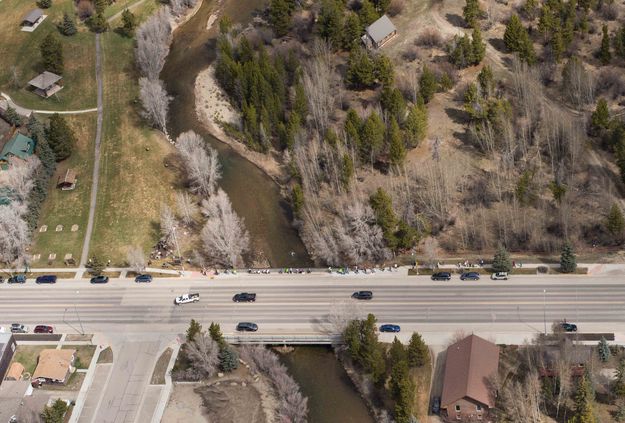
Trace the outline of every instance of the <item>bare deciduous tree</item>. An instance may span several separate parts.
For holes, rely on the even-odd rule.
[[[568,96],[572,103],[581,111],[584,105],[593,103],[595,95],[595,83],[594,78],[585,68],[581,60],[573,55],[567,62],[563,70],[563,75],[562,86],[564,94]]]
[[[205,333],[201,333],[194,338],[195,339],[186,345],[186,354],[191,364],[193,371],[201,378],[205,378],[213,376],[217,371],[219,363],[218,352],[219,354],[219,347],[217,343],[211,339],[209,335]]]
[[[219,163],[217,151],[206,144],[202,137],[192,131],[188,131],[179,135],[177,139],[176,144],[185,164],[185,168],[192,190],[199,195],[208,197],[214,193],[218,181],[221,177],[221,167]]]
[[[161,8],[158,12],[153,15],[142,24],[136,31],[136,36],[137,46],[135,52],[135,58],[138,66],[142,74],[150,80],[157,80],[165,62],[169,50],[169,46],[171,39],[170,15],[169,8]]]
[[[20,210],[19,204],[14,204],[17,202],[13,202],[8,205],[0,206],[0,262],[10,267],[17,267],[26,261],[26,256],[27,248],[30,242],[30,235],[26,221],[22,218],[23,209]]]
[[[5,186],[11,190],[20,202],[25,202],[33,187],[33,175],[40,165],[39,159],[35,156],[31,156],[27,160],[12,164],[7,171],[3,172],[3,182],[0,182],[0,187]]]
[[[365,315],[360,304],[350,301],[338,301],[331,303],[328,315],[328,321],[334,333],[342,334],[347,326],[352,320],[363,319]]]
[[[219,189],[216,193],[207,199],[202,201],[201,211],[208,218],[201,232],[201,238],[205,248],[204,252],[208,257],[216,263],[227,266],[234,267],[242,263],[242,256],[249,248],[249,235],[244,226],[244,222],[234,211],[227,195],[223,190]]]
[[[438,258],[439,250],[439,244],[436,238],[430,236],[425,239],[423,247],[423,251],[425,255],[427,261],[430,268],[434,268]]]
[[[169,5],[170,12],[173,16],[178,17],[179,17],[185,14],[187,9],[186,5],[185,5],[183,0],[170,0]]]
[[[166,126],[167,122],[169,107],[172,97],[168,95],[161,80],[154,80],[143,77],[139,79],[140,92],[139,93],[143,108],[142,115],[156,128],[167,134],[167,130]]]
[[[330,115],[334,109],[334,104],[336,96],[336,91],[333,86],[337,80],[335,72],[332,65],[332,48],[326,43],[317,39],[313,46],[314,56],[304,68],[303,83],[308,99],[310,112],[315,129],[322,137],[328,126]]]
[[[160,225],[161,241],[165,243],[166,245],[171,246],[174,237],[174,233],[176,229],[176,220],[175,216],[170,207],[163,203],[161,207],[160,220]]]
[[[144,271],[146,267],[146,259],[145,254],[142,248],[138,246],[134,246],[129,249],[127,253],[127,262],[129,267],[135,272],[139,273]]]
[[[184,224],[188,226],[194,224],[194,217],[198,210],[198,208],[192,197],[185,193],[186,192],[176,193],[176,203],[177,209],[180,219]]]
[[[509,419],[509,421],[517,422],[538,423],[542,423],[541,405],[542,401],[541,396],[541,383],[537,372],[533,370],[520,381],[509,380],[500,392],[500,396],[502,404],[502,409]]]

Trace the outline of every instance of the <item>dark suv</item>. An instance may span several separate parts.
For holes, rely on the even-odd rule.
[[[480,277],[479,273],[475,272],[464,272],[460,277],[461,280],[479,280],[480,278]]]
[[[357,291],[352,294],[352,298],[360,300],[371,300],[373,296],[372,292],[370,291]]]
[[[25,275],[19,274],[21,275],[15,275],[8,278],[7,283],[11,284],[16,283],[20,283],[22,284],[26,282],[26,278]]]
[[[42,283],[48,284],[52,284],[56,283],[57,279],[57,275],[43,275],[36,278],[36,283],[39,284],[44,284]]]
[[[431,277],[431,280],[438,281],[443,281],[441,280],[447,281],[451,280],[451,273],[449,272],[435,272],[437,273],[433,273]]]
[[[560,325],[563,331],[564,330],[566,332],[577,332],[577,325],[575,324],[570,323],[566,322],[562,322]]]
[[[233,300],[235,302],[255,302],[256,298],[256,294],[254,293],[247,293],[243,292],[245,293],[241,293],[234,295]]]
[[[90,283],[93,284],[103,284],[108,283],[109,279],[109,277],[108,276],[100,275],[98,276],[96,276],[90,279]]]
[[[241,322],[237,324],[236,329],[237,331],[248,332],[255,332],[259,329],[258,328],[257,324],[249,322]]]
[[[136,275],[135,282],[140,283],[147,283],[152,282],[152,275],[146,274],[142,274],[137,276]]]

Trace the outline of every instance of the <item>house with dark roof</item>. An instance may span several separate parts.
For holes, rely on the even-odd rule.
[[[490,384],[491,378],[496,375],[499,363],[499,346],[475,335],[471,335],[451,345],[447,348],[441,404],[441,408],[450,420],[467,421],[488,421],[488,411],[495,406],[495,396]]]
[[[16,341],[11,333],[0,333],[0,384],[1,384],[9,368],[9,365],[13,357],[14,353],[16,349]]]
[[[0,153],[0,168],[3,170],[8,170],[10,163],[14,160],[26,160],[34,154],[36,144],[34,140],[18,132],[16,132],[10,140],[5,145]]]
[[[387,15],[384,15],[374,22],[365,29],[365,33],[362,37],[363,42],[367,48],[380,48],[390,40],[397,34],[397,29],[388,17]]]
[[[22,26],[22,31],[33,32],[46,17],[41,9],[37,8],[28,12],[22,19],[21,28]]]

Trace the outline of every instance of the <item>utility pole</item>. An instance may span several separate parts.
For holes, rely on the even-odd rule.
[[[81,331],[81,335],[84,335],[84,330],[79,314],[77,310],[77,298],[79,293],[78,289],[76,292],[76,296],[74,300],[74,304],[75,312],[77,316],[80,325]]]
[[[180,258],[181,262],[182,273],[183,271],[184,273],[184,262],[182,257],[180,253],[179,246],[177,239],[176,233],[177,227],[174,226],[173,231],[174,239],[174,243],[175,241],[178,257]]]
[[[544,323],[544,334],[546,337],[547,333],[546,316],[546,289],[543,289],[543,299]]]

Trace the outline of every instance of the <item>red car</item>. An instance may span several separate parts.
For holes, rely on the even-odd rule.
[[[52,334],[53,332],[53,328],[52,326],[42,325],[37,325],[34,329],[34,333],[45,333]]]

